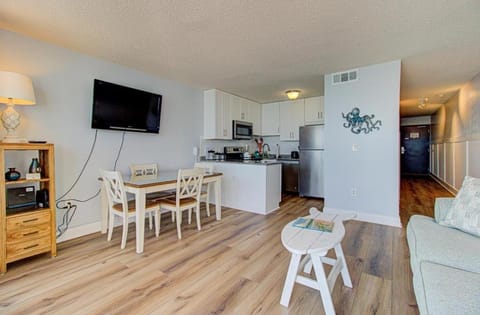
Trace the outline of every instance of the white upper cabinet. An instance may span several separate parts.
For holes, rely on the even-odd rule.
[[[316,124],[322,124],[325,122],[324,111],[324,99],[323,95],[318,97],[306,98],[305,101],[305,125]]]
[[[299,127],[304,125],[305,111],[305,103],[304,99],[300,99],[300,100],[280,102],[280,137],[280,141],[299,141]]]
[[[261,106],[260,104],[255,102],[251,101],[248,100],[248,108],[247,121],[252,122],[253,124],[253,134],[256,135],[261,135],[261,127],[262,121],[261,116],[262,118]]]
[[[231,95],[218,90],[212,89],[204,92],[204,139],[232,139],[232,109],[231,111],[232,103],[232,99]]]
[[[204,139],[232,139],[232,121],[237,120],[251,122],[253,125],[253,134],[259,135],[261,130],[261,105],[252,101],[215,89],[204,91]]]
[[[231,116],[232,120],[242,120],[243,114],[242,109],[243,111],[243,106],[242,101],[244,100],[240,98],[232,95],[231,108]]]
[[[262,105],[262,112],[261,116],[262,120],[261,127],[262,125],[262,130],[261,135],[266,136],[278,136],[280,133],[280,123],[279,125],[280,116],[279,103],[277,102],[275,103],[268,103]]]

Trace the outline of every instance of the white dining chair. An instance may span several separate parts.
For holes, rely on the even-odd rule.
[[[176,214],[177,235],[179,240],[182,238],[181,232],[182,216],[183,211],[188,210],[188,222],[191,223],[191,210],[195,208],[197,225],[197,229],[201,231],[200,214],[200,196],[203,179],[203,170],[196,168],[193,169],[180,169],[178,172],[176,187],[176,194],[175,198],[171,197],[160,200],[160,208],[155,216],[156,225],[160,226],[161,215],[159,212],[163,210],[168,210]]]
[[[149,163],[147,164],[131,164],[130,169],[132,178],[136,178],[152,176],[158,176],[158,167],[156,163]],[[168,191],[163,192],[154,192],[146,194],[146,200],[153,201],[157,201],[161,199],[170,197],[174,196],[174,192]],[[150,231],[153,227],[152,218],[152,213],[148,214],[149,221],[149,225]],[[174,217],[172,214],[172,222],[174,222]]]
[[[211,183],[204,183],[202,186],[202,190],[200,196],[200,202],[204,202],[205,204],[207,215],[210,216],[210,206],[209,202],[210,198],[210,187]],[[212,165],[208,165],[197,163],[195,163],[195,168],[203,169],[204,175],[208,173],[213,173],[213,167]]]
[[[113,171],[99,170],[102,178],[102,183],[106,192],[109,211],[109,223],[107,240],[111,242],[113,231],[115,215],[122,218],[123,229],[122,234],[121,249],[125,249],[128,230],[128,224],[129,218],[134,217],[136,212],[135,203],[135,199],[131,200],[127,200],[127,194],[125,190],[123,179],[121,173],[117,171]],[[159,208],[159,201],[146,201],[145,210],[146,213],[155,213]],[[159,226],[155,223],[155,231],[157,238],[159,234]],[[144,224],[144,222],[136,222],[136,224]]]

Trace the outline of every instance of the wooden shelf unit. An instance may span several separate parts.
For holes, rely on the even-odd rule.
[[[52,257],[56,256],[56,217],[55,200],[54,145],[50,144],[10,143],[0,143],[0,170],[6,171],[5,158],[5,153],[9,151],[25,151],[25,155],[30,150],[34,158],[38,152],[39,162],[42,170],[40,179],[28,179],[22,178],[16,181],[6,181],[4,175],[0,176],[0,273],[5,273],[7,270],[7,263],[19,260],[27,257],[50,252]],[[34,183],[38,183],[40,189],[47,189],[49,193],[49,208],[37,208],[33,207],[7,213],[6,204],[6,190],[8,186],[19,186]]]

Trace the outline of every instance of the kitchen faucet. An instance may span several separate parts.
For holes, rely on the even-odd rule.
[[[264,143],[262,147],[263,154],[264,158],[266,156],[268,158],[270,151],[271,150],[269,144],[265,143]],[[268,151],[266,153],[265,149],[265,145],[266,146]]]

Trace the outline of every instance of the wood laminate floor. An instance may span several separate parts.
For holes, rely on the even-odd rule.
[[[115,229],[111,243],[106,241],[106,236],[99,233],[58,244],[58,257],[50,258],[45,255],[9,264],[7,274],[0,276],[0,314],[254,314],[324,314],[319,292],[296,283],[288,309],[281,306],[279,302],[290,258],[289,252],[281,245],[280,234],[284,225],[299,216],[306,215],[311,206],[323,208],[323,200],[286,196],[280,209],[269,215],[263,216],[231,209],[224,209],[222,221],[215,221],[214,216],[206,217],[202,210],[203,229],[197,232],[194,223],[188,225],[184,219],[183,240],[177,240],[175,226],[167,215],[162,218],[160,237],[155,239],[154,232],[146,229],[145,252],[140,255],[135,254],[134,223],[130,225],[129,235],[126,250],[120,250],[121,228]],[[412,289],[408,249],[403,229],[349,220],[346,224],[346,235],[342,243],[353,283],[353,289],[344,287],[339,276],[332,295],[337,314],[418,314],[415,298]]]
[[[453,197],[453,195],[429,176],[402,176],[401,181],[400,208],[400,216],[403,227],[408,223],[408,219],[413,215],[418,214],[434,217],[434,208],[435,198],[440,197]]]

